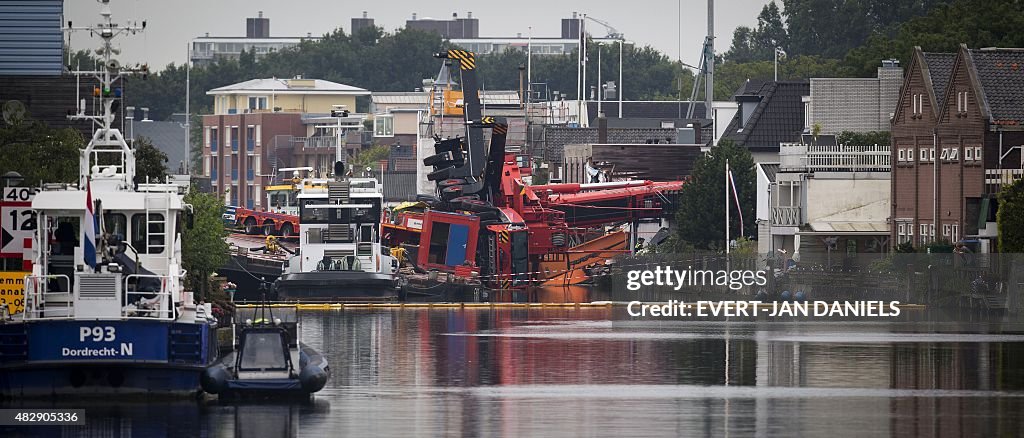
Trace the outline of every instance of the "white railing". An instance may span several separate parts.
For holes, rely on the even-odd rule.
[[[172,295],[168,288],[171,276],[157,275],[132,274],[125,277],[124,282],[124,288],[127,302],[135,305],[127,305],[122,307],[122,317],[128,319],[149,319],[174,320],[174,308]],[[157,279],[160,283],[159,291],[138,291],[140,280],[147,279]],[[129,286],[134,278],[135,282],[135,290],[130,289]]]
[[[337,137],[297,137],[293,140],[298,143],[303,143],[305,148],[332,148],[337,146]]]
[[[784,171],[801,171],[805,172],[824,171],[871,171],[886,172],[891,170],[891,148],[887,145],[813,145],[794,143],[782,143],[780,147],[780,168]]]
[[[67,275],[30,275],[25,277],[24,286],[24,309],[23,318],[27,320],[48,319],[66,319],[74,317],[74,306],[70,280]],[[49,291],[49,280],[57,281],[57,289],[64,289],[59,291]]]
[[[70,278],[66,275],[44,275],[34,276],[30,275],[24,280],[25,306],[23,316],[24,320],[53,319],[70,319],[75,317],[75,299],[71,286]],[[123,285],[127,302],[135,302],[135,306],[122,306],[120,317],[127,319],[149,319],[174,320],[174,307],[173,298],[169,288],[170,276],[133,274],[125,277]],[[128,287],[132,279],[137,281],[144,278],[153,278],[160,281],[160,289],[155,292],[132,290]],[[50,290],[50,281],[56,282],[56,291]],[[121,299],[117,299],[118,305],[121,305]]]
[[[771,208],[771,218],[770,225],[781,226],[801,226],[801,207],[796,207],[776,206]]]
[[[1024,178],[1024,169],[985,169],[985,185],[987,193],[997,193],[1001,191],[1003,187],[1009,185],[1022,178]]]

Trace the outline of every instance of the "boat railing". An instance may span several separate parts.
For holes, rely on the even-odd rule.
[[[49,275],[27,275],[24,282],[25,308],[23,318],[28,320],[45,319],[68,319],[74,317],[74,301],[72,293],[70,278],[66,275],[60,274],[53,274]],[[55,291],[50,290],[50,281],[55,282]]]
[[[168,286],[173,277],[169,275],[131,274],[124,277],[124,289],[127,303],[134,303],[134,306],[122,306],[122,317],[128,319],[143,319],[150,320],[154,319],[169,320],[174,320],[174,308],[172,294]],[[153,279],[160,282],[159,291],[138,291],[140,282],[145,279]],[[130,286],[135,279],[135,286],[134,291]]]

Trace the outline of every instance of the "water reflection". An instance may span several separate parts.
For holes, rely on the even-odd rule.
[[[909,313],[890,321],[614,321],[620,314],[608,308],[493,309],[434,309],[317,311],[302,313],[302,338],[328,356],[334,376],[312,405],[228,405],[216,403],[134,404],[90,407],[88,428],[17,430],[35,435],[170,436],[225,436],[510,435],[699,435],[1016,436],[1024,427],[1024,331],[1012,320],[953,322],[949,315]]]

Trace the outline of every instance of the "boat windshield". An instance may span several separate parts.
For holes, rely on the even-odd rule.
[[[241,360],[239,366],[239,370],[287,370],[287,363],[281,333],[275,331],[271,332],[251,332],[246,334],[241,354]]]

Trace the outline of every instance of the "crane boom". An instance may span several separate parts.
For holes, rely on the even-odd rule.
[[[606,28],[606,38],[623,40],[623,34],[619,32],[616,28],[609,23],[603,20],[598,19],[588,15],[584,15],[584,19],[590,20]]]

